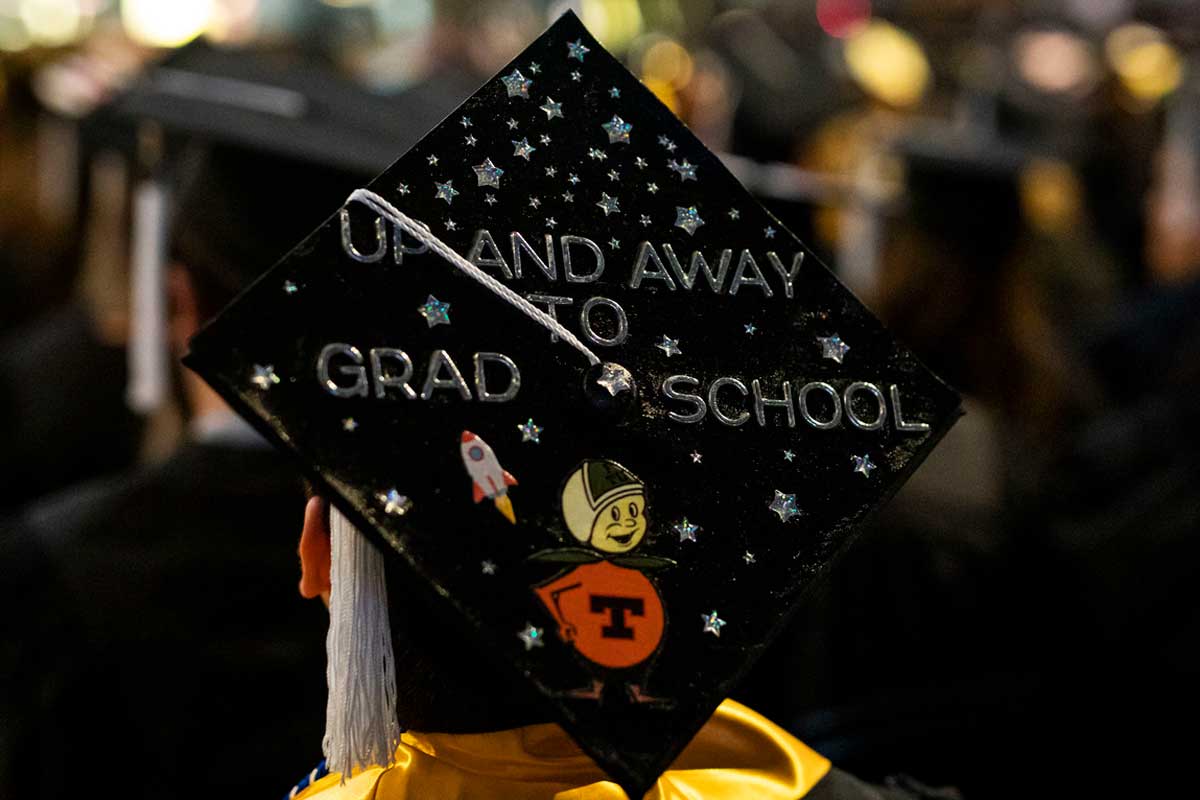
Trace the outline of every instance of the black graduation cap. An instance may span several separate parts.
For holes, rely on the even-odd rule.
[[[187,363],[279,446],[293,453],[337,509],[436,595],[445,619],[496,665],[524,676],[571,735],[632,796],[640,796],[707,720],[868,515],[899,487],[957,415],[958,397],[902,347],[781,223],[760,207],[698,140],[567,13],[534,43],[250,288],[193,341]]]

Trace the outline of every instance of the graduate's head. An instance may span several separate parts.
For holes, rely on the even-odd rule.
[[[563,519],[575,539],[605,553],[622,553],[630,551],[641,542],[647,530],[645,488],[641,480],[617,463],[606,460],[590,460],[582,463],[568,478],[563,487],[561,500]]]

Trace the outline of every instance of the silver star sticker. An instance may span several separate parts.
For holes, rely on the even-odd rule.
[[[511,130],[515,130],[518,126],[518,122],[514,119],[510,118],[507,122],[507,127]]]
[[[588,156],[594,160],[599,160],[601,161],[606,160],[607,156],[605,153],[597,148],[589,148]]]
[[[844,357],[850,348],[845,342],[843,342],[838,334],[835,333],[827,337],[817,337],[817,341],[821,344],[822,350],[822,357],[832,360],[840,364],[843,362]]]
[[[531,62],[529,67],[531,74],[538,74],[541,69],[539,62]]]
[[[548,217],[545,222],[545,226],[552,229],[556,227],[557,223],[556,219],[553,217]]]
[[[289,295],[295,295],[299,290],[299,286],[294,282],[290,280],[285,280],[283,283],[283,291]]]
[[[344,431],[349,432],[354,432],[359,427],[359,423],[352,417],[347,417],[342,420],[342,426]]]
[[[544,647],[544,630],[533,625],[527,622],[527,626],[516,634],[525,646],[526,651],[530,651],[536,647]]]
[[[696,180],[696,166],[691,164],[685,158],[681,164],[673,159],[668,161],[668,167],[679,175],[682,183],[688,180]]]
[[[568,58],[574,58],[581,62],[584,60],[584,55],[589,52],[589,48],[582,44],[582,39],[578,39],[574,42],[568,43]]]
[[[487,194],[485,197],[485,202],[489,205],[493,205],[497,202],[497,198],[491,194]]]
[[[673,144],[669,138],[665,135],[659,135],[657,138],[658,143],[662,146],[670,148],[673,148]]]
[[[602,374],[596,379],[596,383],[608,391],[609,395],[614,397],[621,392],[630,390],[632,386],[632,375],[627,369],[620,365],[612,363],[605,363],[602,367]]]
[[[447,204],[452,204],[453,198],[460,192],[452,187],[452,179],[444,182],[435,182],[436,191],[434,196],[438,199],[441,199],[447,202]]]
[[[520,141],[513,140],[512,143],[514,146],[514,156],[521,157],[528,161],[531,153],[538,149],[529,143],[527,138],[524,138]]]
[[[457,225],[451,218],[447,218],[445,224],[446,230],[453,231],[457,229]]]
[[[544,104],[540,108],[547,116],[547,121],[556,117],[560,118],[564,118],[561,108],[561,103],[556,102],[551,98],[547,97]]]
[[[432,328],[441,324],[451,325],[449,314],[450,303],[439,301],[432,295],[428,295],[426,302],[417,309],[419,314],[426,319],[428,328]]]
[[[720,638],[721,630],[727,623],[718,617],[718,612],[715,610],[708,614],[702,614],[703,626],[702,633],[710,633]]]
[[[460,123],[464,128],[468,128],[473,124],[470,118],[466,116],[462,116],[460,119]]]
[[[635,166],[640,169],[644,169],[648,165],[644,158],[640,156],[635,158]]]
[[[614,170],[610,170],[607,174],[608,178],[613,181],[619,180],[620,175],[618,171]]]
[[[610,213],[619,212],[619,202],[618,198],[612,197],[606,193],[602,193],[602,199],[595,204],[602,209],[607,217]]]
[[[630,138],[629,135],[632,129],[632,125],[626,122],[616,115],[614,115],[609,122],[605,123],[601,126],[608,135],[609,143],[629,143]]]
[[[505,86],[509,98],[516,97],[528,99],[528,92],[529,88],[532,84],[531,80],[524,77],[518,69],[514,69],[510,74],[501,78],[501,80]]]
[[[535,209],[539,207],[541,203],[540,199],[535,196],[529,199],[529,205]]]
[[[743,560],[748,564],[752,564],[756,563],[756,558],[754,554],[750,551],[745,551],[743,556]]]
[[[785,449],[783,452],[783,456],[784,460],[790,462],[794,461],[795,456],[795,452],[789,449]]]
[[[550,144],[552,140],[550,136],[546,134],[542,134],[539,138],[539,141],[544,145]]]
[[[267,390],[281,382],[272,365],[263,365],[255,364],[253,367],[253,375],[250,381],[260,389]]]
[[[385,492],[378,494],[377,497],[378,501],[384,505],[384,513],[400,516],[404,515],[412,508],[412,502],[410,498],[402,494],[395,488],[391,488]]]
[[[494,575],[496,572],[496,564],[490,560],[481,561],[481,572],[485,575]]]
[[[647,215],[642,214],[640,217],[639,221],[643,226],[647,226],[651,224],[651,218]]]
[[[674,225],[683,229],[691,235],[693,235],[697,229],[705,223],[699,215],[697,208],[692,206],[687,208],[677,207],[677,216]]]
[[[430,165],[438,165],[438,157],[434,154],[432,154],[427,157],[427,163]]]
[[[410,189],[406,183],[401,183],[397,185],[397,190],[401,195],[405,195],[409,194]]]
[[[563,200],[568,203],[573,203],[574,199],[573,193],[569,192],[564,192],[562,195]]]
[[[680,537],[680,542],[689,541],[693,542],[697,541],[696,535],[700,527],[692,523],[686,517],[671,527]]]
[[[661,338],[660,342],[654,345],[665,353],[667,357],[678,355],[682,352],[678,346],[679,340],[671,338],[664,334]]]
[[[494,165],[490,158],[486,158],[482,164],[476,165],[472,168],[476,175],[477,179],[477,186],[486,186],[499,188],[500,184],[500,178],[504,174],[505,170]]]
[[[568,178],[568,182],[573,185],[579,184],[580,180],[576,174],[571,173]]]
[[[549,177],[554,177],[557,172],[556,167],[550,166],[545,168],[545,174]]]
[[[610,97],[615,99],[620,97],[620,90],[616,87],[611,87],[608,92]]]
[[[757,330],[756,326],[752,323],[745,323],[744,326],[744,330],[747,335],[753,335]]]
[[[541,426],[536,425],[531,418],[524,423],[517,426],[522,435],[522,442],[529,442],[540,443],[540,436],[543,430]]]
[[[764,230],[764,236],[769,239],[774,238],[776,231],[772,226],[768,225]]]
[[[701,453],[697,451],[693,451],[690,455],[693,463],[697,464],[702,463],[702,459],[703,457]]]
[[[616,237],[611,237],[608,243],[610,249],[618,249],[620,246],[620,242]]]
[[[731,220],[735,220],[739,219],[740,215],[740,211],[736,208],[732,208],[728,210],[728,215]]]
[[[647,185],[647,190],[652,194],[656,193],[659,189],[656,183],[652,182]]]
[[[579,82],[581,79],[581,73],[577,71],[572,71],[570,74],[571,79],[576,82]]]
[[[466,146],[473,146],[477,143],[477,139],[473,135],[469,135],[464,139]]]
[[[871,460],[869,455],[860,456],[856,455],[851,455],[851,459],[854,464],[853,471],[860,474],[869,479],[871,471],[875,469],[876,465]]]
[[[774,498],[769,504],[768,509],[777,514],[781,522],[788,522],[793,518],[800,515],[800,511],[796,507],[796,499],[795,494],[785,494],[778,490],[774,490]]]

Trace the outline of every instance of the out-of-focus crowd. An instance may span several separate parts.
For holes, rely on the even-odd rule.
[[[582,3],[205,0],[0,0],[0,567],[6,610],[0,649],[0,797],[60,797],[119,781],[134,796],[197,797],[223,785],[243,796],[279,791],[319,756],[323,703],[323,611],[299,600],[295,548],[303,508],[297,475],[177,362],[189,335],[248,282],[444,116],[568,6],[936,372],[965,394],[967,413],[798,616],[738,695],[864,778],[908,772],[978,797],[1081,795],[1184,781],[1200,651],[1200,68],[1200,9],[1173,0],[1027,2],[586,0]]]

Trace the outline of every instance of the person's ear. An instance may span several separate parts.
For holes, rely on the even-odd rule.
[[[299,585],[300,594],[307,599],[322,597],[327,605],[331,584],[330,576],[331,562],[331,543],[329,525],[329,510],[327,502],[319,496],[312,496],[307,502],[299,547],[302,574]]]

